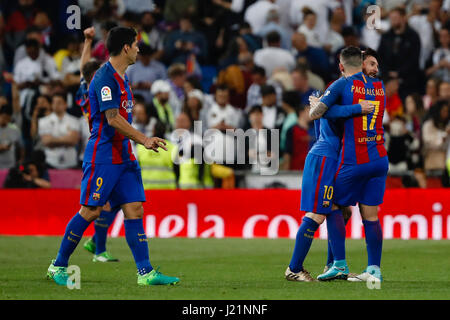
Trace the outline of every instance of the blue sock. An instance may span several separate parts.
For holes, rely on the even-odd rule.
[[[118,207],[111,210],[112,211],[107,211],[103,210],[100,214],[99,218],[96,219],[94,225],[95,229],[95,233],[93,239],[96,245],[96,250],[95,254],[97,255],[102,253],[106,251],[106,247],[107,233],[110,226],[114,220],[118,211],[119,211],[120,207]]]
[[[54,265],[57,266],[68,267],[68,260],[80,241],[84,232],[87,228],[91,222],[85,220],[78,212],[69,222],[66,228],[66,230],[60,246],[60,248]]]
[[[383,238],[381,226],[379,220],[374,221],[362,220],[365,232],[366,244],[368,256],[368,266],[375,265],[380,267],[381,262],[382,246]]]
[[[310,248],[314,237],[315,232],[320,225],[313,220],[307,217],[304,217],[302,222],[297,233],[295,246],[292,258],[289,267],[291,271],[296,273],[303,270],[303,263]]]
[[[326,265],[333,264],[334,258],[330,241],[328,239],[328,252],[327,250],[328,255],[327,256],[327,260]],[[344,222],[345,226],[346,226],[349,220],[350,219],[344,219]]]
[[[139,274],[143,275],[144,274],[150,272],[153,268],[150,263],[149,258],[148,244],[146,235],[143,226],[143,219],[124,219],[125,232],[126,240],[132,252]]]
[[[342,213],[340,209],[331,212],[327,217],[327,226],[329,242],[332,250],[333,256],[333,261],[340,260],[345,260],[345,225]]]

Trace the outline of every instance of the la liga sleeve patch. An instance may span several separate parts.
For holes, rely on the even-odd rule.
[[[101,100],[104,101],[108,101],[112,100],[112,95],[110,87],[106,86],[103,86],[101,90]]]

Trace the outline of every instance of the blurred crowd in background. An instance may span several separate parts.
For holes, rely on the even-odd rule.
[[[134,95],[133,126],[150,136],[159,136],[171,141],[171,153],[181,153],[176,128],[192,131],[190,142],[193,151],[198,147],[203,153],[202,136],[214,127],[217,145],[238,150],[235,138],[226,134],[226,130],[254,128],[259,133],[256,146],[245,146],[247,164],[236,166],[236,153],[214,151],[211,156],[214,162],[225,166],[198,164],[193,160],[177,167],[168,159],[156,158],[135,145],[135,152],[140,160],[145,188],[213,187],[215,178],[224,181],[236,171],[258,172],[275,160],[281,170],[302,171],[307,151],[315,141],[313,124],[308,116],[308,97],[316,91],[320,92],[340,76],[338,56],[341,49],[349,45],[375,49],[379,55],[380,76],[386,87],[387,105],[384,121],[386,145],[390,163],[390,175],[402,176],[403,186],[426,187],[427,176],[439,177],[447,187],[450,168],[450,128],[449,124],[450,70],[449,0],[193,0],[7,0],[0,3],[0,169],[10,170],[6,183],[20,179],[22,184],[31,187],[50,187],[47,169],[64,169],[81,168],[84,147],[89,137],[89,129],[76,94],[80,86],[80,59],[85,42],[83,30],[92,26],[96,29],[90,56],[103,64],[109,57],[105,42],[108,31],[118,25],[137,29],[140,51],[137,63],[129,67],[127,73]],[[74,11],[66,12],[71,4],[80,7],[80,29],[70,30],[66,24]],[[274,142],[271,135],[260,129],[279,129],[279,140]],[[261,158],[261,149],[268,160],[263,163],[248,160]],[[370,5],[378,5],[379,11],[367,11]],[[380,20],[373,20],[379,13]]]

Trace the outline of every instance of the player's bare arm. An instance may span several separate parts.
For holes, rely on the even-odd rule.
[[[310,107],[310,112],[309,114],[312,120],[314,120],[318,119],[323,116],[328,109],[328,107],[324,103],[320,102],[320,97],[316,97],[312,95],[309,97]],[[364,100],[359,103],[361,106],[361,114],[363,115],[368,114],[374,111],[375,106],[369,101]]]
[[[144,145],[145,148],[158,152],[158,148],[162,148],[162,149],[167,151],[167,148],[165,147],[166,143],[163,139],[156,137],[149,138],[139,131],[134,128],[129,124],[127,120],[120,115],[118,109],[109,109],[105,111],[106,117],[109,125],[113,127],[125,136],[137,143]]]
[[[82,73],[83,67],[91,58],[91,53],[93,40],[95,35],[95,31],[94,27],[90,27],[90,28],[85,29],[83,33],[84,33],[85,39],[82,53],[81,57],[80,70]]]

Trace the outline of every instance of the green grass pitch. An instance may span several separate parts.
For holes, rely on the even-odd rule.
[[[153,266],[160,266],[163,273],[180,277],[181,281],[177,286],[138,287],[136,283],[136,271],[132,256],[124,238],[108,239],[108,250],[120,259],[120,263],[92,263],[92,255],[79,245],[69,263],[81,267],[81,290],[70,290],[45,279],[46,271],[51,259],[55,257],[60,241],[60,237],[0,237],[0,299],[175,299],[179,300],[202,299],[214,300],[231,299],[268,300],[348,299],[450,299],[450,241],[390,240],[384,241],[382,264],[384,280],[380,289],[368,289],[366,283],[352,283],[344,281],[305,283],[289,282],[284,279],[284,272],[290,260],[295,240],[285,239],[195,239],[178,238],[149,240],[150,256]],[[351,272],[359,272],[364,268],[366,261],[365,240],[347,240],[347,258]],[[305,263],[305,268],[316,277],[323,269],[326,257],[326,240],[315,240]]]

